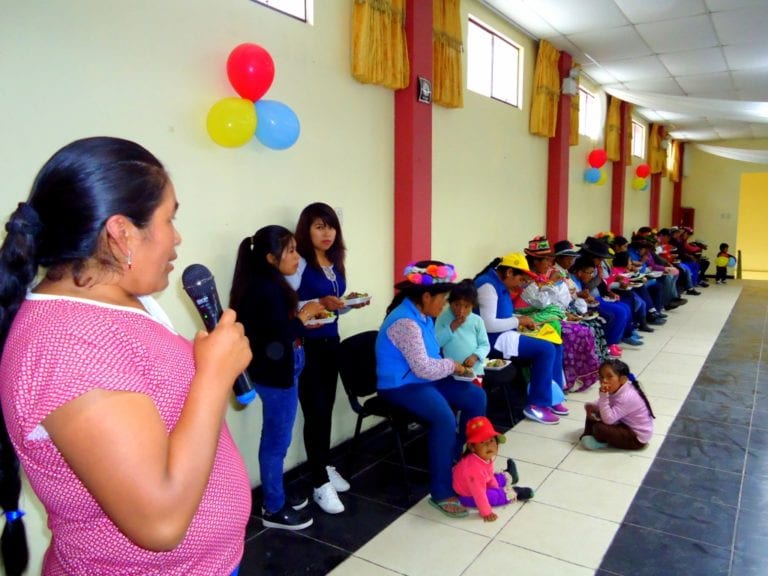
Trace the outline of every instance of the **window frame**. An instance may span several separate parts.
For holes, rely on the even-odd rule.
[[[579,133],[594,141],[598,139],[600,131],[600,105],[596,94],[579,85]],[[587,105],[582,105],[583,101]],[[582,100],[582,93],[584,97]]]
[[[297,3],[304,4],[303,17],[298,13],[291,12],[289,9],[283,6],[270,4],[270,2],[277,2],[281,5],[281,0],[250,0],[251,2],[270,9],[310,25],[313,25],[314,13],[314,0],[293,0]],[[286,2],[291,0],[282,0]]]
[[[524,50],[522,46],[496,30],[474,15],[469,14],[467,20],[467,36],[469,40],[470,26],[474,26],[491,37],[491,52],[488,66],[491,76],[489,87],[489,91],[478,92],[477,86],[471,87],[469,70],[472,58],[470,45],[467,49],[467,89],[475,93],[521,110],[523,106],[523,92]],[[511,102],[494,94],[494,60],[496,53],[494,44],[498,41],[502,42],[512,48],[517,53],[517,62],[514,79],[515,83],[515,103]]]
[[[645,126],[632,118],[631,125],[632,123],[631,140],[631,155],[645,160],[646,154],[647,130]],[[641,151],[641,154],[637,154],[636,151]],[[640,138],[636,137],[639,133]]]

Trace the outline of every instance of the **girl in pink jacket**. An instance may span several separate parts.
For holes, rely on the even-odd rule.
[[[468,420],[466,429],[467,445],[463,456],[453,469],[453,489],[458,494],[461,504],[467,507],[476,507],[484,521],[491,522],[496,520],[497,516],[492,510],[492,506],[501,506],[517,500],[524,501],[533,497],[533,489],[513,486],[518,480],[517,471],[513,461],[508,458],[506,471],[494,474],[493,464],[498,451],[498,443],[505,443],[505,437],[497,432],[488,418],[480,416]]]
[[[646,447],[652,435],[654,414],[647,398],[635,377],[630,371],[627,364],[617,359],[604,361],[600,368],[600,392],[597,404],[589,403],[585,404],[586,416],[585,430],[580,439],[581,444],[587,449],[596,450],[610,446],[623,449],[636,450]]]

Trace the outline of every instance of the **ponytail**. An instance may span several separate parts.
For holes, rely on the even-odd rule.
[[[651,417],[655,419],[655,415],[651,407],[650,403],[639,382],[636,378],[634,374],[630,373],[628,378],[630,382],[644,401],[649,412]]]
[[[36,211],[28,203],[20,203],[5,226],[7,234],[0,249],[0,353],[3,348],[12,322],[25,296],[27,290],[37,276],[36,239],[42,227]],[[5,422],[0,408],[0,505],[7,519],[0,540],[4,568],[7,576],[21,576],[28,564],[28,550],[25,527],[22,520],[24,513],[18,507],[21,488],[18,460],[10,440]]]
[[[499,264],[501,263],[502,259],[501,257],[496,257],[483,268],[472,280],[475,280],[485,273],[491,269],[496,269]]]

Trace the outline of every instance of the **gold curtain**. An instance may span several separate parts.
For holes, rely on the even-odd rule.
[[[605,127],[605,148],[608,160],[612,161],[616,161],[620,160],[621,113],[620,109],[622,101],[615,97],[609,96],[609,101]]]
[[[551,137],[555,135],[557,124],[557,110],[560,93],[560,76],[558,68],[560,53],[557,49],[545,40],[540,40],[534,74],[530,122],[529,130],[531,134]]]
[[[651,124],[649,127],[648,150],[648,163],[650,167],[651,174],[655,174],[662,173],[664,169],[665,157],[666,152],[661,146],[663,127],[657,124]]]
[[[680,145],[679,141],[673,140],[669,146],[669,151],[667,161],[669,179],[673,182],[680,182]]]
[[[410,70],[404,24],[405,18],[405,0],[354,0],[353,18],[352,75],[358,82],[379,84],[392,89],[401,89],[407,87],[409,83]]]
[[[450,108],[463,108],[462,54],[463,50],[461,13],[460,0],[433,0],[433,103]]]

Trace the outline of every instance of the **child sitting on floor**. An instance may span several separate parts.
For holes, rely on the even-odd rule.
[[[627,364],[617,359],[604,361],[600,368],[600,391],[598,403],[585,403],[586,418],[585,429],[580,439],[581,445],[590,450],[599,450],[609,446],[630,450],[637,450],[645,447],[653,434],[653,420],[655,416],[646,396]]]
[[[466,429],[467,445],[463,456],[453,469],[453,489],[459,496],[460,502],[466,507],[476,507],[485,522],[495,521],[498,517],[492,510],[492,506],[502,506],[517,500],[524,501],[533,497],[534,493],[531,488],[511,486],[519,481],[514,461],[508,458],[506,471],[494,474],[493,463],[498,451],[498,444],[506,441],[505,437],[497,432],[488,418],[479,416],[468,421]]]

